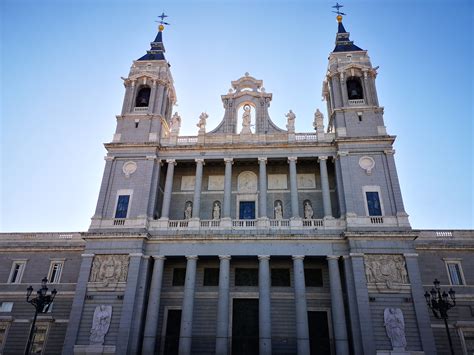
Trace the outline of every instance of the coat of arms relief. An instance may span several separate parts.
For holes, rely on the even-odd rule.
[[[100,283],[102,287],[107,287],[110,285],[115,285],[120,282],[126,282],[127,278],[129,262],[129,255],[95,255],[92,265],[92,269],[90,275],[89,282]]]
[[[397,291],[409,284],[408,275],[406,268],[404,257],[401,255],[365,255],[364,260],[365,266],[365,270],[368,286],[375,286],[379,291],[386,292]]]

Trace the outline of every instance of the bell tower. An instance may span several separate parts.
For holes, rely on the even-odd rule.
[[[375,82],[378,67],[373,68],[367,51],[360,48],[350,40],[350,34],[343,26],[341,13],[337,16],[338,28],[334,50],[329,55],[329,62],[325,82],[324,80],[322,94],[327,102],[329,121],[329,130],[334,131],[337,137],[383,136],[387,134],[383,119],[383,107],[379,107]]]
[[[176,101],[176,96],[169,64],[164,57],[165,49],[162,38],[164,27],[161,23],[155,39],[151,44],[151,48],[144,56],[133,62],[128,77],[124,79],[125,93],[121,115],[117,116],[117,128],[112,142],[136,143],[149,142],[159,142],[162,134],[162,125],[168,125],[171,118],[172,108]]]

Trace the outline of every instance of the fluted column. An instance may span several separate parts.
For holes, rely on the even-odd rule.
[[[169,164],[168,165],[165,183],[163,200],[162,204],[162,208],[161,219],[168,219],[169,217],[169,212],[171,200],[171,196],[173,184],[174,168],[176,164],[176,160],[174,159],[168,159],[165,161]]]
[[[294,285],[296,316],[296,325],[297,347],[297,351],[298,355],[305,355],[310,354],[309,332],[308,323],[307,308],[305,284],[304,271],[304,263],[303,265],[304,256],[293,256]]]
[[[291,204],[292,213],[292,217],[295,218],[299,218],[299,206],[298,201],[297,178],[297,172],[296,167],[297,157],[289,157],[288,160],[289,165],[290,181]]]
[[[317,159],[319,160],[320,171],[321,183],[323,202],[324,217],[332,218],[332,210],[330,194],[327,167],[327,156],[321,156]]]
[[[219,292],[217,308],[217,318],[216,341],[216,354],[223,355],[228,354],[229,344],[228,336],[229,322],[229,283],[230,261],[231,258],[228,254],[219,256],[220,261],[219,278]]]
[[[259,263],[259,338],[259,343],[260,355],[264,355],[271,354],[272,350],[271,347],[271,309],[270,286],[270,268],[269,264],[270,256],[266,255],[258,255]]]
[[[157,330],[158,325],[161,291],[165,257],[163,256],[153,256],[154,264],[149,294],[146,318],[143,340],[142,353],[145,354],[153,354],[155,350]]]
[[[200,211],[201,193],[202,183],[203,173],[204,159],[195,159],[196,164],[195,183],[194,193],[192,217],[195,218],[200,218]]]
[[[187,262],[186,271],[182,309],[179,344],[179,355],[186,355],[191,354],[192,336],[193,315],[195,283],[196,275],[197,256],[187,256]]]
[[[225,164],[225,170],[224,191],[223,214],[223,218],[230,218],[231,216],[231,199],[232,177],[232,169],[233,159],[231,158],[224,158]]]
[[[267,218],[267,174],[266,169],[267,157],[258,157],[259,165],[259,218]]]
[[[337,256],[327,256],[329,272],[332,317],[336,351],[337,355],[342,355],[349,354],[348,338],[347,334],[346,321],[344,307],[340,274],[338,261],[339,257]]]

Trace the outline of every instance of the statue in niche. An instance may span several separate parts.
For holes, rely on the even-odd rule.
[[[171,120],[171,125],[170,129],[171,133],[178,134],[179,134],[179,132],[181,124],[181,118],[177,112],[175,112]]]
[[[199,121],[197,125],[197,126],[199,129],[199,133],[205,133],[206,124],[208,116],[207,113],[203,112],[202,112],[199,117]]]
[[[100,282],[107,286],[111,283],[126,282],[128,270],[129,260],[129,255],[95,255],[92,265],[92,268],[89,281],[92,282]]]
[[[401,309],[397,308],[385,308],[384,313],[384,323],[386,330],[386,332],[391,342],[393,350],[398,350],[404,351],[407,344],[405,334],[405,326],[403,314]]]
[[[251,124],[251,110],[250,105],[245,105],[244,107],[244,111],[242,117],[242,129],[240,133],[243,134],[250,134],[252,133],[250,128]]]
[[[306,200],[304,203],[304,218],[307,219],[312,219],[314,214],[310,201]]]
[[[283,219],[283,213],[281,200],[280,202],[279,200],[275,202],[274,213],[274,218],[278,220],[279,219]]]
[[[108,332],[110,326],[112,311],[112,305],[101,305],[96,307],[94,312],[92,326],[90,332],[90,345],[103,345],[104,343],[105,336]]]
[[[213,207],[212,216],[214,221],[215,220],[219,220],[220,218],[221,209],[220,204],[218,201],[215,201]]]
[[[324,126],[323,121],[324,117],[322,113],[321,113],[319,109],[317,109],[314,115],[314,119],[313,126],[314,128],[317,132],[322,133],[324,132]]]
[[[184,215],[184,219],[186,219],[187,220],[192,218],[192,202],[188,201],[185,206]]]
[[[296,117],[292,110],[290,109],[288,113],[284,116],[287,117],[287,128],[289,133],[294,133],[295,131],[295,119]]]
[[[405,261],[402,255],[365,255],[365,266],[367,282],[378,285],[376,287],[382,286],[388,289],[393,289],[402,284],[409,284],[408,277],[405,265]]]

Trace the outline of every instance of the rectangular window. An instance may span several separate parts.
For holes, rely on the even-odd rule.
[[[36,329],[34,335],[31,348],[31,353],[34,354],[44,354],[44,353],[46,342],[48,328],[48,324],[44,324],[38,323],[36,325]]]
[[[271,272],[271,286],[276,287],[289,287],[291,286],[290,279],[290,270],[286,268],[277,268],[273,269],[272,267]]]
[[[173,272],[172,286],[184,286],[185,282],[185,278],[186,270],[185,268],[175,268],[174,267]]]
[[[0,354],[3,354],[3,350],[6,340],[9,326],[9,322],[1,321],[0,322]]]
[[[219,282],[219,268],[205,268],[204,271],[204,275],[203,286],[218,286]]]
[[[115,216],[115,218],[127,218],[127,215],[130,198],[130,195],[119,195],[118,198]]]
[[[60,261],[52,261],[50,267],[50,269],[48,275],[48,279],[49,283],[59,283],[60,281],[61,276],[64,262]]]
[[[446,263],[448,271],[450,281],[451,285],[465,285],[465,284],[461,267],[461,263],[458,261],[447,261]]]
[[[236,268],[235,271],[235,286],[258,286],[258,269],[256,268]]]
[[[13,307],[13,302],[0,302],[0,312],[6,312],[4,313],[11,312]]]
[[[20,283],[23,275],[26,264],[26,261],[14,261],[12,267],[10,275],[8,282],[11,283]]]
[[[382,211],[379,197],[379,193],[375,191],[367,191],[366,194],[367,204],[369,216],[382,216]]]
[[[305,283],[306,287],[323,287],[323,282],[322,269],[316,268],[305,268],[304,271],[305,279]]]

